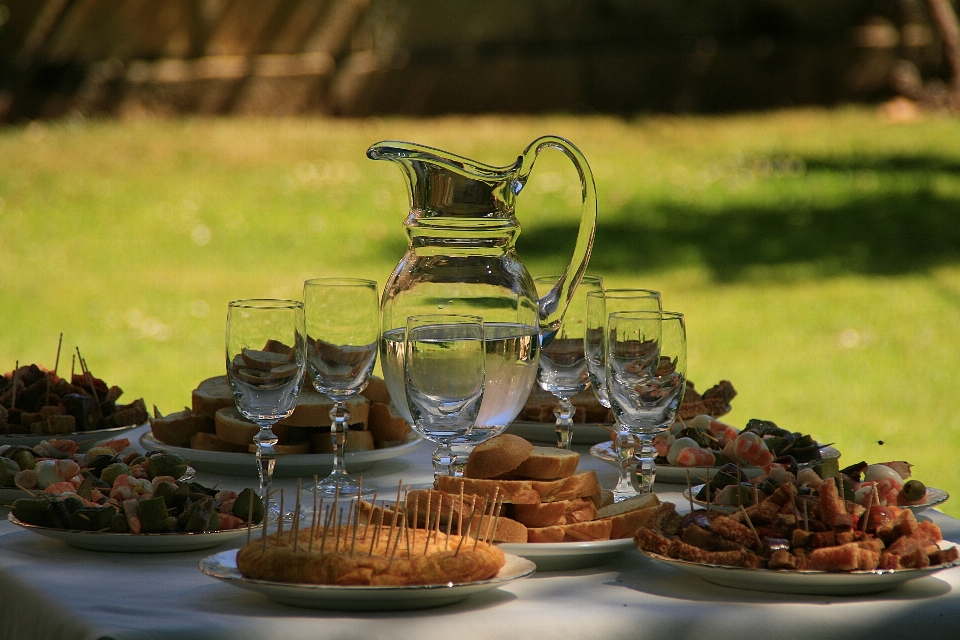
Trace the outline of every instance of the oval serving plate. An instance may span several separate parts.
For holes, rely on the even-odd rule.
[[[501,543],[497,545],[503,552],[526,558],[534,562],[539,571],[553,571],[577,569],[601,565],[615,555],[628,550],[637,549],[632,538],[611,540],[546,543]]]
[[[76,432],[65,434],[46,434],[42,435],[30,434],[8,434],[0,435],[0,445],[18,445],[32,447],[45,440],[60,439],[74,440],[80,446],[79,451],[84,452],[91,448],[94,444],[122,436],[125,433],[148,424],[146,423],[83,432]]]
[[[836,596],[841,595],[862,595],[882,592],[893,589],[911,580],[922,578],[942,570],[960,565],[960,561],[919,569],[910,569],[840,572],[771,570],[701,564],[667,557],[640,550],[643,554],[656,562],[673,567],[697,576],[712,584],[744,590],[804,595]]]
[[[198,470],[210,473],[237,476],[257,476],[258,472],[255,455],[251,453],[237,453],[201,450],[169,445],[159,442],[148,430],[140,437],[140,445],[147,450],[161,450],[178,454]],[[275,477],[308,477],[318,474],[322,477],[332,468],[333,454],[288,454],[276,456]],[[403,443],[397,446],[366,451],[345,452],[345,461],[348,472],[353,473],[371,468],[376,462],[402,456],[417,449],[423,444],[424,440],[412,433]]]
[[[383,611],[421,609],[441,606],[461,601],[473,594],[498,588],[533,574],[537,568],[532,561],[506,553],[506,563],[497,576],[488,580],[466,583],[452,583],[425,585],[387,586],[344,586],[283,583],[249,579],[242,576],[236,565],[236,550],[227,550],[206,558],[199,563],[199,569],[207,575],[237,587],[260,593],[277,602],[308,608],[349,611]]]
[[[205,532],[141,534],[84,531],[50,528],[24,523],[10,513],[6,519],[12,523],[33,533],[59,541],[76,548],[95,551],[134,553],[153,553],[190,551],[210,548],[232,542],[238,542],[246,539],[248,532],[246,527],[227,531]],[[260,524],[251,528],[251,535],[260,530]]]
[[[686,485],[688,470],[692,481],[702,482],[708,472],[711,478],[720,468],[719,466],[711,467],[678,467],[661,464],[657,464],[657,472],[656,481],[665,483]],[[617,457],[613,441],[596,444],[590,450],[591,456],[608,463],[617,464]],[[841,454],[837,449],[831,446],[820,447],[821,460],[839,458]],[[742,470],[749,478],[762,474],[762,469],[758,467],[743,466]],[[799,463],[799,468],[811,467],[815,463]]]
[[[904,505],[903,508],[908,508],[916,515],[941,504],[947,501],[949,494],[944,490],[928,487],[924,502],[910,505]],[[684,498],[693,502],[697,506],[706,508],[706,502],[702,500],[698,500],[695,496],[699,494],[704,485],[700,484],[694,486],[690,489],[684,489],[683,494]],[[739,507],[711,504],[709,508],[725,512],[731,512],[738,511]]]

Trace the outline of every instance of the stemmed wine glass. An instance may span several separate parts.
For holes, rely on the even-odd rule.
[[[319,278],[307,280],[304,284],[304,305],[306,318],[307,350],[307,366],[315,389],[331,398],[335,403],[330,412],[333,450],[333,468],[328,477],[318,483],[318,490],[322,495],[357,494],[360,484],[347,473],[343,455],[350,412],[346,402],[365,388],[376,360],[380,332],[378,291],[376,281],[345,278]]]
[[[450,445],[453,440],[469,433],[475,424],[483,397],[485,354],[483,321],[481,317],[449,314],[434,314],[409,317],[406,324],[405,343],[404,379],[408,408],[413,419],[413,428],[419,435],[438,444],[432,456],[434,476],[452,475],[456,457]]]
[[[606,364],[608,393],[618,422],[624,424],[629,432],[640,439],[640,448],[636,490],[641,493],[651,493],[656,474],[654,438],[670,426],[676,418],[685,390],[686,368],[686,337],[684,314],[668,311],[628,311],[609,315]]]
[[[612,407],[607,392],[606,371],[606,344],[608,333],[607,323],[610,313],[632,310],[661,311],[661,295],[658,291],[646,289],[608,289],[603,291],[589,291],[586,298],[586,326],[584,336],[584,345],[590,382],[601,404],[608,408]],[[614,493],[618,501],[638,494],[633,477],[636,467],[635,449],[637,440],[625,424],[618,420],[614,411],[617,434],[615,443],[618,461],[619,477]]]
[[[259,425],[260,430],[254,437],[260,482],[260,495],[267,513],[276,456],[274,447],[279,440],[272,430],[273,424],[293,414],[302,387],[305,359],[304,305],[301,301],[269,299],[232,300],[228,305],[226,328],[226,363],[227,375],[238,411],[246,418]],[[270,512],[279,515],[271,506]]]
[[[581,280],[566,312],[559,330],[550,341],[542,345],[539,359],[538,382],[543,389],[557,398],[560,404],[555,408],[557,444],[558,448],[569,450],[572,446],[574,407],[570,399],[588,386],[589,380],[585,356],[586,300],[588,293],[603,293],[602,279],[597,276],[584,275]],[[534,279],[539,295],[543,296],[555,287],[560,276],[542,276]]]

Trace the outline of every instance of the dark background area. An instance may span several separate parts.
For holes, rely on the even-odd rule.
[[[884,100],[897,92],[894,71],[903,63],[934,87],[949,76],[941,40],[924,0],[476,0],[468,3],[439,0],[8,0],[0,0],[0,122],[69,115],[124,115],[143,112],[276,115],[298,113],[352,116],[380,114],[434,115],[448,113],[709,113]]]

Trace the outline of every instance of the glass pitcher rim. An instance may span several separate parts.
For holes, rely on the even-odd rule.
[[[395,140],[385,140],[372,144],[365,153],[370,160],[400,160],[426,162],[443,166],[469,178],[484,180],[495,179],[499,181],[506,180],[515,174],[521,166],[523,158],[519,156],[512,164],[499,166],[484,163],[441,149],[417,143]]]

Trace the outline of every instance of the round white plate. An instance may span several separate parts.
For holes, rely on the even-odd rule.
[[[557,441],[554,423],[515,421],[507,427],[506,432],[522,437],[532,442],[556,446]],[[573,445],[591,445],[610,440],[614,425],[607,425],[592,423],[573,424]]]
[[[943,503],[949,498],[949,494],[944,490],[928,487],[924,502],[905,506],[915,514],[919,514],[927,510]],[[700,484],[694,486],[690,489],[684,489],[683,494],[684,498],[688,500],[692,499],[694,504],[703,508],[706,508],[706,502],[695,498],[700,492],[704,485]],[[728,512],[739,511],[738,507],[711,504],[711,509],[715,509],[719,511]]]
[[[168,445],[160,442],[148,431],[141,436],[140,445],[147,450],[160,450],[177,453],[198,470],[216,474],[254,477],[258,475],[255,455],[251,453],[235,453],[199,450]],[[333,460],[333,454],[289,454],[276,456],[275,475],[279,477],[307,477],[315,475],[324,476],[331,471]],[[376,462],[401,456],[413,451],[420,447],[424,441],[412,433],[403,444],[393,447],[366,451],[346,452],[345,457],[347,472],[354,473],[363,471],[373,466]]]
[[[79,446],[79,451],[84,452],[90,448],[96,443],[120,437],[127,432],[145,425],[146,423],[136,425],[130,425],[105,429],[65,434],[46,434],[42,435],[28,434],[10,434],[0,435],[0,445],[19,445],[31,447],[36,445],[45,440],[57,439],[61,440],[65,439],[74,440]]]
[[[637,549],[632,538],[614,540],[552,543],[501,543],[497,545],[505,552],[526,558],[536,563],[538,571],[547,571],[570,570],[596,566],[604,563],[612,556],[627,550]]]
[[[199,567],[203,573],[238,587],[260,593],[275,601],[301,607],[346,611],[383,611],[420,609],[441,606],[461,601],[473,594],[494,589],[533,574],[536,569],[534,562],[506,553],[506,563],[497,576],[492,579],[470,583],[397,586],[342,586],[282,583],[244,578],[236,566],[236,549],[218,553],[201,561]]]
[[[167,533],[159,534],[140,534],[82,531],[51,528],[23,523],[11,513],[6,518],[12,523],[36,534],[57,540],[76,548],[97,551],[135,553],[149,553],[191,551],[210,548],[228,543],[238,543],[246,540],[248,533],[246,528],[213,532]],[[252,532],[259,532],[260,525],[251,528]]]
[[[688,470],[692,482],[702,482],[708,472],[711,478],[720,468],[719,466],[711,467],[678,467],[662,464],[657,464],[656,482],[686,485]],[[612,464],[617,464],[617,456],[613,441],[596,444],[590,450],[591,456]],[[835,447],[823,446],[820,450],[822,460],[840,458],[840,453]],[[749,478],[762,474],[762,468],[743,466],[742,470]],[[809,467],[819,461],[808,463],[801,463],[797,466],[801,468]]]
[[[12,505],[17,499],[31,497],[32,493],[43,492],[39,489],[28,492],[15,486],[14,488],[0,488],[0,506]],[[187,472],[178,479],[184,481],[192,480],[196,473],[196,469],[188,466]]]
[[[743,568],[697,563],[665,557],[654,553],[641,551],[647,556],[657,562],[691,573],[713,584],[745,590],[808,595],[865,595],[890,590],[908,581],[924,577],[941,570],[960,565],[960,561],[921,569],[885,570],[842,572],[796,571]],[[941,544],[950,545],[954,544],[947,542]]]

